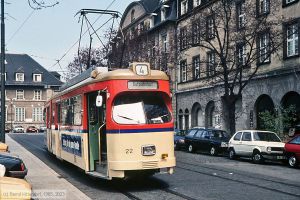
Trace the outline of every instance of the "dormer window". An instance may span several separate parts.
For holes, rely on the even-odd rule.
[[[187,13],[188,9],[188,1],[187,0],[183,0],[181,3],[181,15],[183,15]]]
[[[164,21],[166,18],[166,9],[167,8],[163,7],[161,9],[161,21]]]
[[[194,0],[194,8],[200,5],[201,4],[201,0]]]
[[[33,82],[41,82],[42,80],[42,74],[33,74]]]
[[[16,81],[23,82],[24,82],[24,73],[16,73]]]

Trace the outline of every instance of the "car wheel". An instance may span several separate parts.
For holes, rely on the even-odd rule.
[[[292,155],[288,157],[288,163],[290,167],[296,167],[298,163],[297,159],[296,159],[295,155]]]
[[[258,164],[263,163],[264,162],[264,158],[263,157],[259,151],[254,151],[252,157],[252,159],[253,163]]]
[[[234,160],[236,158],[236,154],[233,148],[230,148],[229,151],[228,155],[229,159]]]
[[[210,149],[210,155],[212,156],[216,156],[217,154],[217,150],[213,145]]]
[[[188,152],[192,153],[193,151],[194,153],[194,149],[193,145],[190,144],[188,147]]]

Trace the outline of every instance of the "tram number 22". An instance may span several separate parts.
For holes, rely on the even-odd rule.
[[[133,153],[133,149],[125,149],[126,154],[132,154]]]

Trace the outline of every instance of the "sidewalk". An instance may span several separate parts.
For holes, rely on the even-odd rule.
[[[23,160],[25,164],[28,169],[28,173],[26,177],[25,177],[28,182],[32,185],[33,191],[33,200],[40,199],[46,199],[53,200],[51,199],[60,200],[86,200],[90,198],[83,193],[66,180],[63,178],[59,178],[59,175],[53,170],[31,153],[7,135],[6,136],[6,142],[9,146],[9,149],[12,154],[17,155]]]

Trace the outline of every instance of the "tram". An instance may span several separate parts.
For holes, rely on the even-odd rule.
[[[58,158],[74,164],[85,171],[89,175],[108,179],[132,177],[138,175],[151,175],[158,172],[172,174],[176,163],[174,153],[174,145],[173,141],[174,133],[169,82],[168,76],[163,72],[156,70],[151,70],[149,63],[132,63],[128,69],[120,69],[109,71],[98,68],[88,71],[89,76],[80,75],[62,86],[59,92],[45,104],[45,118],[47,129],[45,136],[47,149]]]

